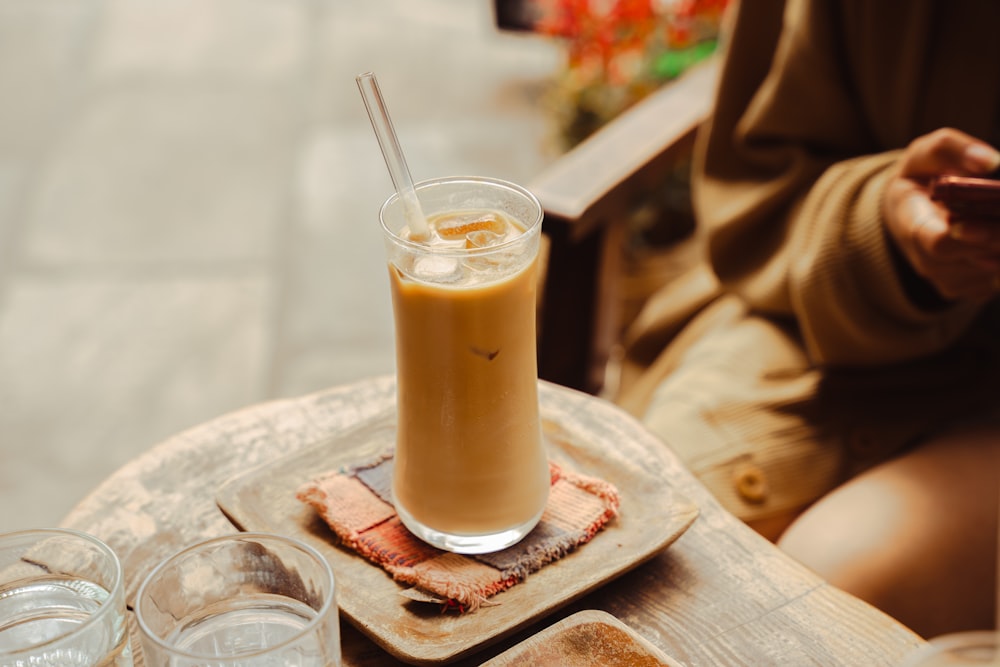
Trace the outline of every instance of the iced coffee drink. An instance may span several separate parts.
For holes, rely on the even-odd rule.
[[[419,239],[411,238],[398,198],[392,197],[382,209],[396,328],[398,421],[393,480],[394,503],[401,520],[418,537],[438,547],[466,554],[499,550],[521,539],[539,520],[548,496],[549,472],[539,423],[535,330],[538,246],[542,212],[536,199],[517,185],[489,179],[457,178],[423,182],[416,187],[431,233]]]

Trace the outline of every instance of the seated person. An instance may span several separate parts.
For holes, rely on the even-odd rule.
[[[979,220],[955,221],[929,194],[930,179],[940,174],[985,175],[1000,167],[1000,42],[1000,3],[917,0],[904,4],[862,0],[744,0],[734,9],[714,115],[701,130],[696,150],[693,197],[707,256],[705,266],[653,296],[629,333],[621,403],[670,444],[723,505],[836,586],[864,598],[925,636],[992,626],[996,594],[998,504],[1000,500],[1000,277],[1000,226]]]

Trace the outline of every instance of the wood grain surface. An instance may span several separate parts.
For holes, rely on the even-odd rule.
[[[567,617],[485,663],[482,667],[520,667],[528,664],[534,667],[684,667],[680,663],[664,653],[618,619],[605,612],[597,610],[584,610]]]
[[[402,589],[382,569],[336,543],[336,539],[312,508],[295,499],[297,487],[324,472],[368,461],[392,447],[395,440],[395,419],[391,409],[350,431],[238,476],[223,486],[217,498],[221,509],[243,530],[280,533],[309,543],[326,557],[337,575],[339,610],[352,624],[392,655],[412,664],[444,664],[495,642],[648,560],[677,539],[699,514],[696,506],[679,494],[654,471],[623,465],[623,461],[602,455],[618,443],[599,440],[569,424],[544,421],[549,456],[564,469],[600,478],[617,486],[621,502],[620,514],[582,548],[532,574],[523,582],[490,599],[490,604],[468,614],[442,614],[437,604],[420,603],[401,596]]]
[[[678,461],[672,450],[618,408],[598,398],[542,382],[539,394],[546,419],[585,431],[594,442],[613,443],[600,451],[580,452],[579,465],[599,467],[606,462],[632,470],[651,471],[701,510],[698,519],[675,543],[640,566],[498,642],[453,664],[478,665],[577,611],[594,608],[611,614],[686,666],[748,665],[893,666],[925,642],[909,629],[861,601],[825,583],[727,513]],[[396,395],[393,377],[380,377],[296,398],[265,403],[223,416],[167,440],[118,470],[81,502],[63,521],[63,525],[92,533],[109,543],[124,561],[127,581],[127,601],[131,604],[143,577],[158,561],[187,544],[238,530],[216,505],[216,493],[226,481],[254,467],[279,460],[351,428],[391,408]],[[341,623],[345,667],[395,665],[401,662],[345,621]]]

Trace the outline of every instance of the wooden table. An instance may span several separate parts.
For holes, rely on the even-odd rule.
[[[700,507],[700,516],[676,542],[644,564],[533,624],[526,630],[455,664],[472,665],[485,661],[573,613],[589,608],[608,612],[684,665],[785,665],[856,666],[895,665],[925,642],[910,630],[865,603],[829,585],[785,555],[721,508],[668,449],[631,417],[601,399],[544,382],[540,386],[543,413],[573,420],[621,443],[608,457],[625,457],[661,472],[666,482]],[[268,402],[220,417],[168,439],[114,473],[65,518],[63,525],[95,534],[112,546],[126,564],[127,601],[131,604],[143,577],[158,561],[184,545],[236,530],[216,506],[215,493],[222,483],[251,466],[278,459],[390,409],[396,396],[393,377],[382,377],[293,399]],[[401,664],[348,624],[343,624],[344,666]]]

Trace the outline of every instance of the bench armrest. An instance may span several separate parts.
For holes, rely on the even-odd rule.
[[[528,187],[539,198],[545,213],[543,230],[550,242],[539,324],[539,375],[544,379],[593,393],[600,389],[609,345],[608,337],[615,324],[608,301],[607,279],[614,270],[614,254],[623,238],[621,229],[633,204],[650,191],[660,187],[678,157],[690,149],[696,129],[710,112],[718,75],[718,57],[714,57],[688,70],[685,74],[651,94],[552,163]]]

